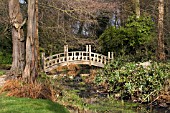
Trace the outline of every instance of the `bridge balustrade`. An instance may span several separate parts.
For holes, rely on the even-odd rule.
[[[45,72],[47,72],[58,66],[60,66],[69,65],[70,63],[75,64],[83,64],[92,65],[100,67],[104,67],[105,64],[112,59],[113,59],[113,55],[107,54],[109,55],[108,57],[104,55],[92,52],[91,52],[91,46],[89,46],[89,48],[90,50],[87,50],[88,49],[86,45],[86,50],[87,51],[76,51],[68,52],[68,50],[65,50],[64,53],[61,53],[50,56],[45,58],[45,55],[43,55],[43,67]]]

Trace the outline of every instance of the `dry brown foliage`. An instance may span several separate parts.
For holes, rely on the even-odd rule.
[[[92,69],[90,71],[90,75],[89,73],[90,77],[89,75],[87,79],[85,79],[86,84],[87,83],[93,83],[95,79],[96,74],[97,76],[97,71]]]
[[[33,84],[33,82],[27,83],[22,82],[19,80],[8,80],[1,89],[0,92],[0,93],[5,92],[7,92],[7,96],[24,97],[26,97],[36,99],[49,99],[53,101],[56,101],[56,91],[49,85],[45,83],[38,82],[34,82]]]
[[[56,71],[60,72],[61,71],[67,70],[67,66],[58,66],[56,69]]]
[[[74,71],[68,71],[67,75],[68,74],[70,76],[74,76],[74,78],[77,74],[78,76],[79,71],[72,70]]]
[[[75,70],[79,70],[80,68],[78,65],[74,64],[70,64],[67,66],[68,70],[72,71]]]
[[[60,71],[69,70],[70,71],[79,70],[80,68],[78,65],[74,64],[70,63],[72,64],[70,64],[66,66],[58,66],[56,69],[56,71]]]

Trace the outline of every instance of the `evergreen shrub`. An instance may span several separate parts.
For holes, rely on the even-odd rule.
[[[139,18],[134,17],[136,16],[130,16],[127,20],[124,26],[117,27],[115,26],[111,26],[107,28],[104,32],[99,38],[99,42],[101,47],[101,51],[104,53],[107,53],[108,51],[113,52],[118,56],[119,55],[127,55],[131,54],[135,55],[139,57],[148,57],[150,58],[155,51],[155,44],[153,43],[155,38],[154,38],[156,33],[155,32],[154,28],[154,24],[151,18],[147,16],[142,16]]]
[[[139,65],[142,63],[130,62],[125,62],[121,59],[120,59],[112,61],[110,64],[109,64],[105,66],[104,70],[100,71],[96,77],[95,81],[96,81],[97,84],[103,86],[107,92],[108,92],[114,95],[120,95],[120,98],[123,99],[130,99],[134,101],[145,102],[153,101],[151,100],[156,97],[161,89],[163,88],[164,83],[168,76],[170,77],[170,71],[169,73],[170,67],[170,63],[168,64],[167,62],[167,64],[155,62],[151,62],[150,65],[145,65],[147,66]],[[147,63],[149,62],[145,62],[142,64]]]

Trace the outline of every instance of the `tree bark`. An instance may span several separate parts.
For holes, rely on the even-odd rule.
[[[37,68],[39,72],[40,70],[40,66],[41,68],[40,63],[40,57],[39,44],[39,40],[38,27],[39,27],[38,20],[38,16],[39,18],[38,13],[39,12],[38,5],[38,0],[36,0],[36,6],[35,4],[36,8],[35,11],[36,9],[35,13],[36,11],[36,29],[35,30],[36,34],[35,38],[35,42],[37,53],[38,60],[37,58],[38,61],[37,62]]]
[[[135,0],[135,6],[136,14],[136,18],[139,18],[140,16],[140,1],[139,0]]]
[[[140,16],[140,0],[132,0],[135,6],[134,5],[135,9],[136,18],[139,18]]]
[[[22,75],[25,65],[25,44],[24,33],[22,27],[23,26],[25,22],[24,23],[23,19],[20,9],[19,1],[17,0],[9,0],[9,14],[10,20],[12,27],[12,34],[13,50],[12,56],[13,58],[12,65],[10,73],[12,75],[19,76],[17,75]]]
[[[164,0],[159,0],[159,4],[158,11],[159,9],[158,22],[158,41],[157,56],[158,60],[165,60],[164,44],[164,31],[163,30],[164,26],[164,22],[163,24],[164,20]]]
[[[38,55],[37,50],[38,52],[37,48],[38,49],[36,45],[37,44],[36,40],[37,32],[36,28],[37,24],[36,25],[37,20],[36,15],[36,0],[28,0],[28,17],[27,28],[27,32],[26,49],[26,64],[23,75],[23,78],[27,79],[28,81],[31,80],[35,80],[35,79],[38,75]]]

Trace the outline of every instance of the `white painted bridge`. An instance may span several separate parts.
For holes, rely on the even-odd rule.
[[[49,72],[50,71],[57,68],[59,66],[63,66],[71,64],[83,64],[87,65],[100,67],[104,67],[104,65],[112,59],[113,59],[113,52],[108,52],[108,56],[103,55],[98,53],[91,52],[91,45],[86,45],[86,51],[76,51],[68,52],[68,45],[65,45],[64,48],[64,53],[61,53],[55,54],[51,56],[45,57],[45,53],[42,54],[42,56],[43,68],[45,72]]]

